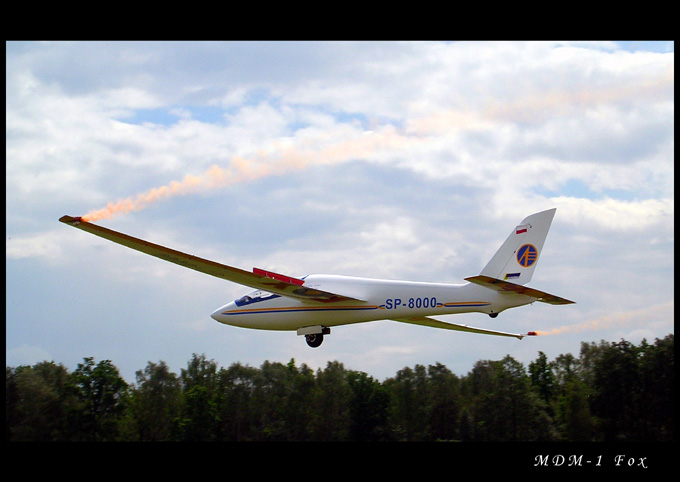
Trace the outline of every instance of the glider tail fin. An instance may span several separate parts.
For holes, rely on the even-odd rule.
[[[524,285],[530,281],[539,258],[545,240],[556,210],[556,208],[533,214],[524,219],[512,232],[497,252],[480,273],[482,275],[501,280],[510,281],[515,284]]]

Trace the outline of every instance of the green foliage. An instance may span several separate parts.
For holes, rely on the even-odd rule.
[[[386,439],[387,408],[389,401],[389,396],[386,390],[379,382],[363,372],[352,372],[348,373],[347,378],[351,393],[349,408],[349,439],[353,441],[377,441]]]
[[[442,364],[401,368],[393,377],[380,382],[363,372],[350,370],[334,360],[315,372],[304,364],[298,366],[292,358],[287,364],[266,361],[258,368],[235,363],[224,369],[204,355],[194,355],[177,377],[162,360],[136,372],[136,383],[128,386],[111,362],[85,358],[71,374],[64,366],[49,362],[6,369],[6,440],[11,441],[359,441],[670,441],[674,440],[674,334],[650,345],[644,339],[639,347],[623,340],[617,343],[583,343],[578,358],[568,353],[550,362],[543,352],[526,367],[508,355],[499,361],[479,360],[467,375],[459,377]]]
[[[183,406],[182,391],[181,383],[176,375],[170,371],[167,365],[162,361],[157,364],[149,362],[145,368],[136,372],[136,388],[131,391],[130,399],[124,427],[125,433],[124,438],[129,440],[162,441],[173,440],[173,422],[178,419]]]
[[[21,366],[15,369],[6,368],[6,438],[12,440],[50,441],[61,440],[72,440],[80,438],[70,429],[75,425],[76,415],[84,409],[78,394],[78,390],[67,370],[63,365],[57,365],[52,362],[41,362],[31,367]]]
[[[120,375],[116,367],[108,360],[100,361],[96,366],[92,357],[84,359],[84,363],[79,363],[76,370],[70,375],[77,389],[77,396],[80,402],[80,409],[75,414],[74,429],[73,434],[81,440],[96,441],[112,441],[118,439],[118,423],[125,410],[127,405],[128,385]]]

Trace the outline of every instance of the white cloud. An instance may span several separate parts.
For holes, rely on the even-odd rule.
[[[667,199],[635,201],[630,202],[611,199],[595,200],[561,197],[556,197],[551,199],[556,205],[561,207],[560,214],[566,222],[570,222],[578,226],[587,226],[591,228],[596,225],[602,229],[615,232],[626,231],[642,232],[647,231],[651,228],[659,228],[663,231],[671,230],[674,223],[674,199]]]
[[[14,259],[18,259],[36,257],[58,258],[62,251],[61,246],[43,235],[39,234],[34,236],[22,237],[13,239],[9,237],[6,242],[6,257]]]

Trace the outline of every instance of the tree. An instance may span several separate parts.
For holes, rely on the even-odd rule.
[[[535,441],[552,440],[571,441],[674,441],[674,334],[650,344],[645,339],[637,346],[624,340],[618,342],[582,343],[578,359],[570,354],[560,355],[550,363],[543,352],[526,368],[510,356],[497,361],[479,360],[466,376],[459,378],[441,364],[400,369],[395,376],[381,383],[365,373],[347,370],[340,362],[329,362],[323,370],[312,371],[308,366],[265,361],[259,369],[235,363],[225,370],[214,361],[195,353],[179,377],[170,371],[164,362],[150,363],[136,374],[136,384],[129,388],[109,359],[96,363],[93,358],[85,358],[71,374],[64,366],[46,362],[6,369],[6,440],[16,441],[194,440],[368,441],[391,440]]]
[[[430,426],[430,437],[434,440],[454,440],[459,438],[460,434],[459,421],[461,417],[460,382],[459,378],[443,365],[437,362],[434,366],[430,365],[428,371],[429,392],[431,393]]]
[[[387,412],[389,403],[389,394],[382,385],[364,372],[351,371],[348,376],[348,382],[351,392],[349,407],[350,416],[349,437],[351,441],[377,441],[386,439]]]
[[[597,428],[596,422],[591,413],[589,400],[591,391],[581,380],[576,377],[571,377],[566,383],[558,401],[558,416],[561,421],[561,432],[563,440],[573,442],[589,442],[594,440]]]
[[[426,370],[423,365],[416,365],[415,370],[407,367],[398,371],[394,378],[386,380],[385,386],[389,391],[391,402],[391,418],[393,422],[393,430],[400,439],[411,441],[423,441],[429,438],[430,407],[428,391],[428,383]]]
[[[594,413],[600,418],[602,434],[604,441],[626,440],[633,440],[637,439],[636,431],[639,412],[640,390],[640,373],[638,367],[638,348],[623,339],[620,343],[601,344],[601,351],[594,364],[594,380],[595,392],[593,406]]]
[[[289,392],[291,388],[288,383],[289,373],[282,363],[265,361],[261,366],[256,379],[252,405],[257,412],[257,429],[259,433],[259,440],[276,441],[284,441],[288,439],[286,423],[286,411]]]
[[[145,369],[136,372],[136,387],[132,389],[129,407],[129,415],[133,423],[135,435],[129,435],[133,440],[137,438],[143,441],[165,441],[172,440],[173,425],[180,413],[182,401],[181,385],[177,375],[171,372],[165,362],[161,361],[157,364],[149,361]]]
[[[545,405],[531,387],[530,382],[523,365],[508,355],[502,361],[478,361],[470,375],[472,401],[468,405],[472,415],[474,430],[474,440],[487,441],[528,441],[551,440],[556,437],[552,422],[545,410]]]
[[[349,431],[349,404],[352,394],[348,380],[348,372],[344,367],[342,363],[329,361],[323,371],[319,369],[316,374],[316,387],[315,402],[310,429],[312,439],[324,441],[340,441],[347,440]]]
[[[537,360],[529,363],[529,371],[531,383],[552,414],[552,409],[551,405],[554,395],[554,390],[555,378],[551,366],[548,362],[546,355],[541,351],[539,351],[539,356]]]
[[[287,440],[292,441],[301,441],[308,440],[310,435],[310,430],[314,405],[314,397],[316,393],[316,384],[314,373],[307,365],[303,364],[298,368],[296,368],[294,359],[291,359],[287,366],[289,388],[286,399],[286,413],[285,420],[286,424]]]
[[[76,369],[71,375],[73,381],[78,388],[78,395],[83,405],[83,410],[78,424],[79,432],[83,440],[104,441],[112,441],[117,439],[118,433],[118,421],[126,408],[128,385],[110,360],[104,360],[95,365],[93,357],[84,358],[84,363],[79,363]]]
[[[552,401],[550,405],[553,409],[553,416],[562,441],[594,441],[596,430],[596,420],[592,415],[590,408],[592,389],[582,378],[581,362],[571,354],[561,354],[550,364],[551,372],[553,376],[552,395]]]
[[[183,392],[187,392],[195,386],[203,386],[211,392],[217,389],[217,373],[218,369],[217,364],[214,360],[208,360],[205,354],[199,355],[194,353],[186,368],[181,370],[180,380]]]
[[[642,399],[640,405],[640,418],[644,423],[640,428],[640,438],[643,440],[674,441],[674,334],[669,334],[663,339],[656,339],[655,344],[650,346],[645,345],[640,362],[640,378],[642,385]]]
[[[218,389],[217,364],[212,360],[208,360],[204,354],[200,356],[194,353],[186,368],[181,370],[180,381],[182,388],[182,405],[180,414],[175,423],[175,437],[183,441],[211,441],[219,439],[219,416],[220,394]]]
[[[77,391],[70,378],[68,371],[63,365],[45,361],[32,366],[22,366],[16,369],[6,367],[6,440],[54,441],[71,439],[69,420],[79,411],[81,406],[77,397]]]
[[[579,376],[579,360],[575,358],[572,353],[558,355],[555,360],[551,363],[552,371],[554,378],[554,394],[559,394],[559,391],[572,379]]]
[[[220,369],[218,376],[219,389],[221,393],[219,411],[222,439],[229,441],[244,441],[256,439],[255,428],[255,411],[253,407],[253,394],[259,370],[253,367],[245,366],[240,363],[234,363],[227,369]]]

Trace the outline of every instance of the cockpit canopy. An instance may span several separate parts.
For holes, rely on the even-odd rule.
[[[235,301],[235,304],[240,307],[246,305],[254,303],[279,297],[280,295],[273,294],[265,291],[257,290],[249,293]]]

